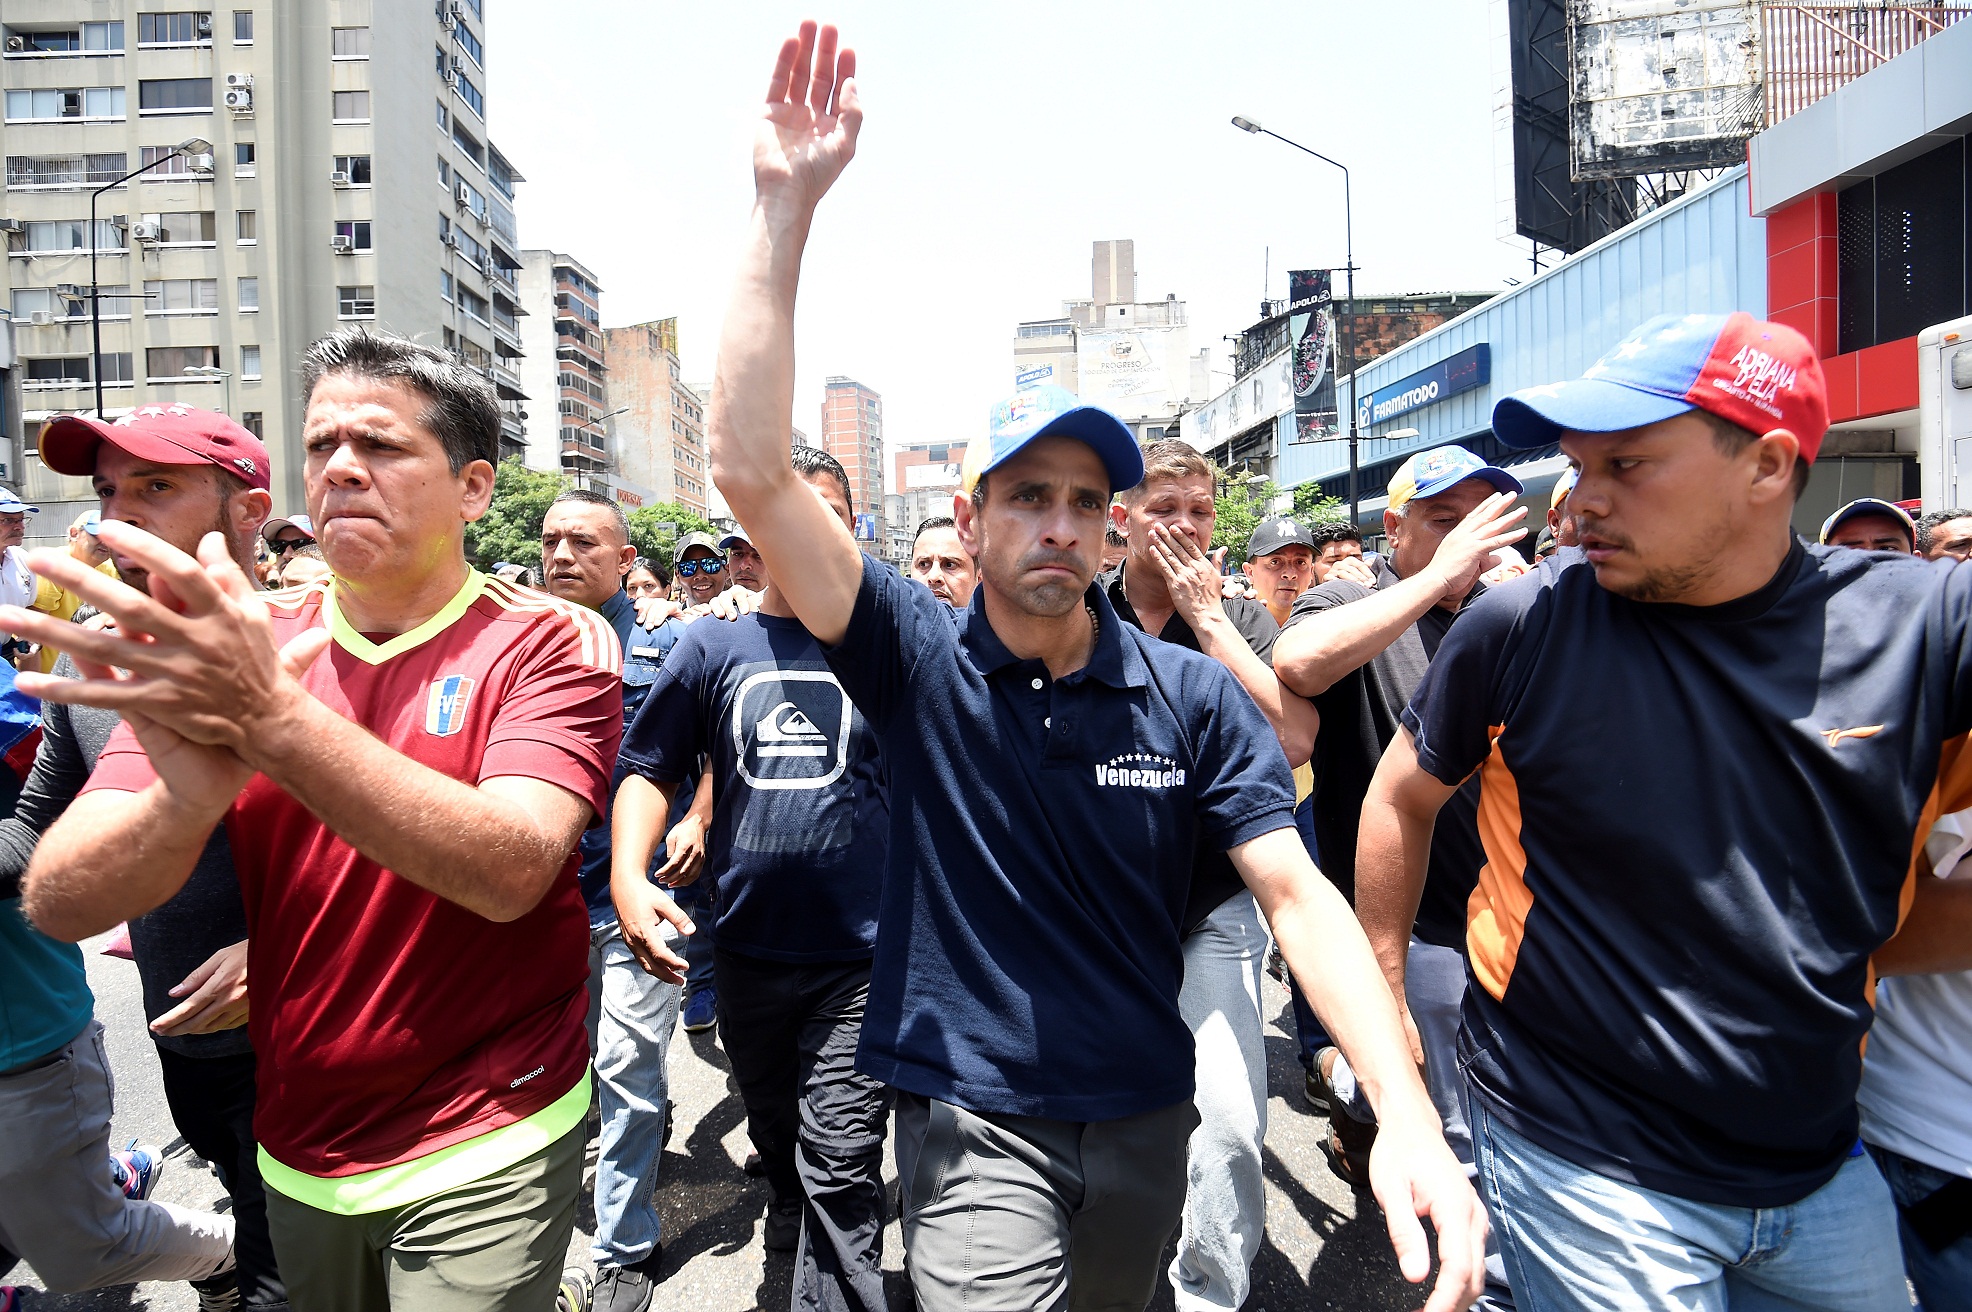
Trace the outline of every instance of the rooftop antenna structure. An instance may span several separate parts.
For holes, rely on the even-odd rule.
[[[1270,270],[1270,246],[1263,248],[1263,289],[1260,314],[1261,319],[1269,317]]]

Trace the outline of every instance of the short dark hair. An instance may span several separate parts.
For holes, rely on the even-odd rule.
[[[428,402],[416,419],[440,441],[454,475],[478,459],[497,466],[499,457],[501,414],[493,384],[448,354],[395,335],[355,326],[328,334],[311,344],[301,357],[304,412],[316,386],[328,374],[345,374],[406,385]]]
[[[1363,534],[1359,526],[1343,521],[1323,521],[1309,526],[1308,533],[1313,549],[1319,555],[1329,543],[1350,541],[1360,544],[1363,540]]]
[[[1958,519],[1972,517],[1972,510],[1948,508],[1926,513],[1916,520],[1916,548],[1919,553],[1928,554],[1931,549],[1933,532],[1942,525]]]
[[[629,526],[627,516],[618,501],[592,490],[580,488],[570,488],[562,491],[551,501],[551,506],[567,503],[575,503],[601,506],[609,510],[614,525],[627,543],[629,539]]]
[[[654,558],[639,555],[633,559],[629,572],[633,573],[640,569],[650,572],[661,587],[669,588],[672,580],[671,571]]]
[[[853,507],[853,499],[849,479],[843,466],[835,457],[817,448],[805,446],[791,447],[791,467],[797,475],[805,479],[824,474],[833,478],[841,490],[844,500]]]
[[[929,530],[943,528],[956,528],[955,521],[951,516],[940,515],[926,518],[918,524],[913,534],[913,542],[924,533]]]
[[[1690,412],[1705,421],[1711,430],[1716,447],[1726,456],[1735,456],[1762,436],[1701,408],[1695,408]],[[1810,461],[1797,455],[1792,477],[1793,499],[1798,502],[1811,476],[1812,465]]]

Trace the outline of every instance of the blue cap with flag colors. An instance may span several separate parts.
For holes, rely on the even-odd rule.
[[[1411,501],[1435,496],[1470,478],[1482,478],[1500,492],[1517,494],[1523,490],[1519,480],[1506,471],[1487,464],[1479,457],[1463,447],[1449,445],[1430,449],[1413,455],[1400,466],[1387,486],[1389,510],[1398,510]]]
[[[995,405],[990,414],[986,440],[969,442],[962,472],[962,488],[969,495],[983,475],[1008,460],[1030,442],[1043,437],[1058,436],[1079,440],[1093,449],[1105,466],[1112,493],[1134,487],[1143,477],[1142,454],[1129,428],[1107,410],[1083,403],[1062,387],[1049,385],[1022,390]]]
[[[16,493],[8,489],[0,488],[0,513],[39,514],[39,507],[23,502]]]
[[[1657,316],[1634,331],[1575,380],[1527,388],[1503,398],[1494,408],[1491,427],[1505,445],[1524,449],[1556,443],[1564,432],[1604,433],[1644,427],[1700,408],[1758,436],[1783,428],[1797,437],[1801,459],[1812,464],[1829,425],[1826,379],[1812,347],[1795,329],[1736,313]]]

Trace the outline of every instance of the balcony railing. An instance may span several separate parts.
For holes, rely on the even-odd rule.
[[[1778,123],[1972,13],[1972,3],[1867,6],[1844,0],[1839,3],[1765,4],[1762,11],[1765,125]]]

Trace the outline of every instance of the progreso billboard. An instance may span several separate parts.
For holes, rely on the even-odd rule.
[[[1478,343],[1419,371],[1359,398],[1357,404],[1357,429],[1365,429],[1486,384],[1490,381],[1490,349],[1488,343]]]

